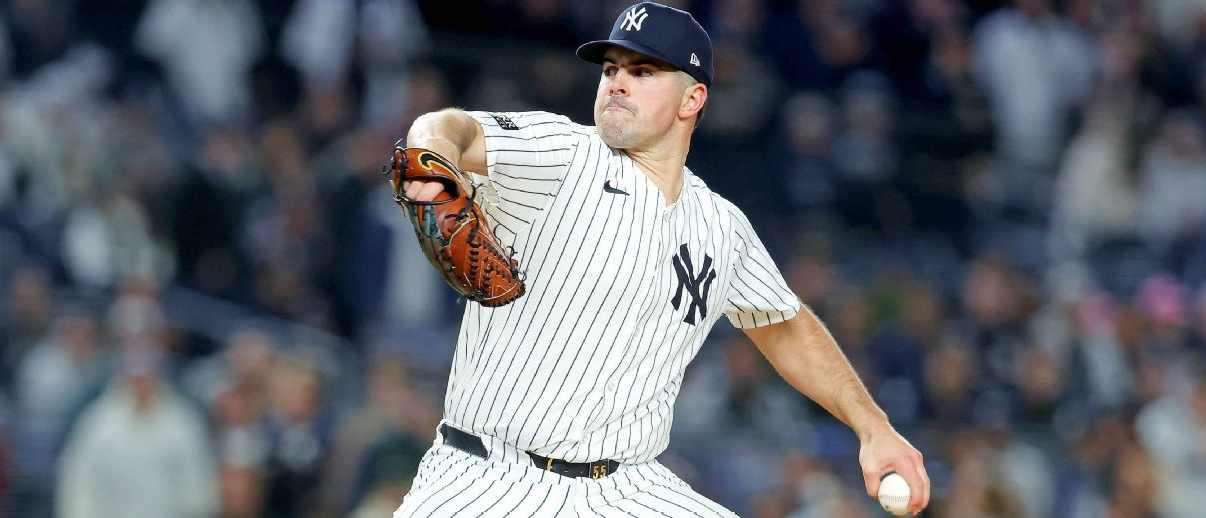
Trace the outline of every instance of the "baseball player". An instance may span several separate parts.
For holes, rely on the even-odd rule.
[[[694,128],[707,102],[713,74],[710,36],[688,12],[646,1],[623,10],[607,39],[582,44],[576,55],[602,67],[594,107],[595,126],[579,125],[562,116],[543,112],[497,113],[449,109],[420,116],[407,133],[407,145],[432,150],[471,175],[483,194],[480,200],[500,242],[510,244],[526,275],[527,293],[507,305],[492,308],[469,302],[463,316],[438,433],[395,517],[474,516],[670,516],[729,517],[734,513],[698,494],[655,459],[667,447],[674,405],[687,366],[720,316],[745,332],[778,371],[794,387],[850,426],[861,440],[860,461],[869,495],[875,496],[880,478],[891,471],[900,473],[913,489],[909,509],[917,513],[928,503],[930,487],[920,453],[893,429],[821,322],[792,293],[742,211],[709,189],[685,164]],[[408,199],[433,200],[444,188],[440,183],[415,181],[402,185]]]

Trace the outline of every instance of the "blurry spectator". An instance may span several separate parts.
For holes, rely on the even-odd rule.
[[[1122,447],[1112,473],[1114,489],[1110,505],[1110,516],[1191,516],[1191,514],[1170,513],[1161,509],[1157,500],[1158,480],[1151,457],[1145,450],[1131,440]],[[1194,514],[1199,513],[1195,509]]]
[[[48,272],[40,266],[29,265],[12,272],[5,280],[6,289],[0,319],[0,364],[0,379],[7,380],[4,385],[10,385],[15,378],[13,374],[22,355],[49,332],[54,309],[54,303]]]
[[[442,296],[443,282],[431,271],[425,256],[418,249],[411,228],[382,181],[380,168],[385,158],[382,147],[391,141],[391,136],[382,131],[364,129],[353,133],[334,145],[318,164],[329,180],[327,200],[327,220],[331,226],[333,283],[331,287],[334,317],[340,334],[363,340],[386,323],[400,323],[403,328],[417,327],[440,318],[441,306],[429,302]]]
[[[419,463],[430,443],[416,440],[412,434],[395,432],[387,435],[366,451],[358,478],[359,484],[364,488],[356,506],[349,515],[355,518],[370,518],[390,513],[397,508],[400,494],[404,494],[409,490]]]
[[[783,382],[773,382],[770,368],[759,355],[756,348],[741,336],[733,335],[719,343],[721,356],[699,359],[686,378],[675,415],[675,426],[671,432],[684,444],[699,444],[725,437],[716,447],[735,460],[719,462],[717,452],[690,448],[679,452],[701,471],[695,483],[705,487],[725,505],[739,513],[751,508],[753,498],[763,489],[764,484],[776,482],[775,474],[767,469],[777,463],[779,456],[770,452],[802,445],[813,447],[814,431],[808,417],[808,403]],[[776,445],[770,451],[765,446]]]
[[[386,473],[372,473],[382,469],[381,462],[389,462],[397,465],[392,468],[384,466],[386,470],[411,469],[417,466],[439,421],[439,412],[423,395],[414,389],[414,380],[402,359],[379,351],[371,359],[368,366],[366,396],[362,406],[342,418],[334,436],[329,461],[322,477],[322,516],[341,516],[363,497],[374,498],[373,491],[379,483],[388,482],[391,487],[398,483]],[[387,440],[402,444],[408,441],[415,456],[375,460],[369,456],[381,454],[381,443]],[[392,506],[387,513],[397,508],[403,489],[388,496]]]
[[[1000,492],[1001,503],[993,502],[986,505],[999,506],[1009,511],[1002,511],[1002,516],[1013,516],[1031,518],[1039,518],[1050,516],[1057,496],[1053,486],[1056,479],[1054,471],[1056,465],[1049,458],[1049,450],[1044,450],[1020,434],[1015,434],[1008,429],[997,432],[990,445],[995,453],[986,462],[993,472],[995,490]],[[1047,437],[1036,433],[1035,437]]]
[[[223,453],[225,442],[223,436],[228,433],[237,434],[243,425],[256,425],[263,418],[267,403],[268,378],[279,346],[269,333],[250,325],[244,325],[239,327],[227,338],[221,351],[208,357],[195,360],[182,372],[182,387],[196,400],[206,402],[210,405],[217,430],[219,451]]]
[[[1170,275],[1162,273],[1150,276],[1142,283],[1136,296],[1135,304],[1143,316],[1146,327],[1143,331],[1145,351],[1177,363],[1177,356],[1183,353],[1189,345],[1189,332],[1190,305],[1186,288]]]
[[[220,485],[221,518],[257,518],[262,517],[264,490],[263,474],[254,467],[234,464],[222,466],[219,476]]]
[[[1094,246],[1112,240],[1133,237],[1137,230],[1139,203],[1137,160],[1133,142],[1135,99],[1116,95],[1102,95],[1090,106],[1084,127],[1069,146],[1055,185],[1051,236],[1053,259],[1057,261],[1078,260]]]
[[[274,345],[268,336],[256,331],[241,331],[231,338],[229,347],[221,365],[210,365],[222,370],[214,374],[227,376],[226,380],[211,380],[221,384],[211,387],[215,394],[205,394],[210,402],[215,431],[224,517],[250,517],[261,516],[264,510],[267,490],[266,467],[270,451],[270,440],[267,420],[268,404],[267,384],[274,358]]]
[[[592,119],[590,102],[583,102],[580,92],[593,90],[596,86],[598,71],[582,68],[576,57],[559,51],[543,51],[533,53],[524,60],[530,63],[525,66],[531,70],[532,83],[527,94],[536,105],[545,106],[553,113],[564,113],[574,121],[588,121]],[[414,103],[422,103],[423,98],[414,99]],[[447,104],[440,104],[437,108],[443,108]],[[424,69],[416,67],[416,72]],[[440,90],[428,90],[433,93]]]
[[[758,495],[752,516],[758,517],[775,518],[786,516],[790,518],[814,518],[833,517],[860,518],[873,516],[857,490],[845,485],[831,466],[797,451],[788,450],[781,458],[782,483],[776,492]]]
[[[168,348],[170,335],[169,322],[159,299],[158,284],[146,279],[133,277],[124,279],[115,292],[111,305],[107,308],[106,323],[109,332],[115,344],[134,343],[144,343],[162,344]]]
[[[860,72],[849,77],[842,89],[842,109],[840,130],[834,142],[833,155],[836,168],[840,175],[839,190],[842,194],[837,209],[848,226],[876,228],[893,227],[903,222],[884,212],[884,203],[889,195],[887,184],[896,176],[899,158],[894,139],[894,116],[890,86],[882,75],[870,72]]]
[[[392,193],[384,184],[380,172],[388,147],[396,137],[380,130],[366,128],[353,134],[333,147],[333,151],[322,164],[336,186],[325,197],[331,233],[333,259],[331,265],[336,282],[332,288],[340,331],[363,342],[380,333],[409,337],[403,344],[409,347],[409,360],[425,365],[446,362],[446,351],[426,346],[433,342],[442,342],[444,329],[431,327],[430,322],[442,321],[453,309],[451,293],[418,246],[413,228],[393,200]],[[416,82],[412,99],[438,103],[444,95],[442,77],[432,68],[419,68],[410,78]]]
[[[13,430],[19,434],[23,476],[36,478],[41,484],[52,481],[57,452],[75,412],[102,382],[107,374],[106,351],[102,343],[96,318],[86,310],[67,307],[56,318],[51,332],[28,351],[22,360],[16,379],[16,394],[20,403],[18,426]]]
[[[947,236],[966,253],[972,224],[968,205],[976,203],[965,191],[968,164],[975,160],[982,160],[992,143],[993,122],[985,90],[974,80],[972,73],[972,42],[964,31],[953,29],[933,34],[934,40],[919,76],[918,92],[902,96],[897,105],[901,185],[909,199],[918,229],[935,231]],[[946,0],[923,0],[913,4],[943,4]]]
[[[973,349],[964,344],[952,343],[935,349],[932,354],[927,356],[924,371],[926,385],[925,418],[941,426],[970,421],[972,412],[978,374],[978,357]]]
[[[245,274],[235,237],[243,217],[243,208],[263,182],[263,175],[255,161],[253,145],[246,133],[232,126],[217,126],[203,132],[196,161],[186,170],[171,202],[174,208],[169,228],[174,242],[178,267],[177,278],[186,285],[205,293],[228,297],[237,300],[250,298],[248,293],[240,293],[240,282]]]
[[[866,347],[866,378],[869,387],[894,422],[913,423],[920,417],[922,394],[925,389],[924,372],[925,353],[941,344],[943,310],[938,296],[929,285],[916,281],[893,279],[891,287],[896,288],[881,296],[880,306],[894,305],[896,309],[883,311],[897,313],[886,318]]]
[[[135,100],[117,103],[112,109],[105,128],[107,148],[105,152],[112,162],[106,166],[104,179],[113,185],[114,189],[127,193],[145,207],[151,222],[149,227],[156,238],[170,238],[170,220],[174,219],[172,197],[163,195],[171,190],[180,173],[181,165],[170,146],[176,143],[160,130],[157,118],[161,112],[152,104]]]
[[[357,21],[356,2],[328,2],[320,0],[300,0],[295,3],[282,32],[281,52],[301,73],[308,88],[323,90],[340,84],[345,81],[353,55]]]
[[[1067,383],[1064,377],[1065,367],[1054,354],[1035,345],[1029,345],[1015,357],[1015,366],[1016,372],[1013,377],[1016,381],[1020,423],[1026,427],[1020,429],[1036,436],[1050,436],[1053,431],[1049,428],[1056,423],[1055,419],[1066,394]]]
[[[330,236],[324,216],[323,199],[319,197],[318,187],[298,129],[285,121],[278,121],[264,128],[260,142],[266,162],[272,166],[267,170],[270,189],[253,201],[244,216],[242,244],[251,261],[255,279],[254,300],[263,308],[277,315],[290,318],[324,329],[330,326],[329,304],[319,291],[315,283],[326,269],[333,253],[329,245]]]
[[[1185,111],[1171,114],[1165,121],[1157,138],[1147,150],[1143,160],[1142,201],[1139,223],[1146,239],[1156,247],[1165,247],[1177,240],[1188,237],[1206,222],[1206,205],[1201,203],[1201,193],[1206,192],[1206,139],[1199,118]]]
[[[1154,465],[1161,483],[1157,499],[1157,507],[1162,516],[1179,517],[1188,517],[1200,514],[1201,495],[1206,493],[1206,373],[1199,367],[1195,385],[1189,393],[1172,393],[1147,405],[1138,416],[1136,428],[1140,442],[1151,455],[1150,462]]]
[[[676,420],[682,433],[689,437],[698,438],[698,434],[712,435],[717,427],[726,430],[726,434],[747,434],[758,441],[779,444],[796,444],[805,439],[807,427],[806,401],[800,399],[788,386],[770,382],[769,366],[758,356],[756,348],[741,336],[731,336],[720,344],[723,356],[701,368],[692,376],[683,392],[681,405],[691,407],[690,411],[677,412]],[[698,384],[705,384],[717,388],[712,390],[689,390]]]
[[[300,516],[304,513],[317,508],[319,496],[318,485],[324,464],[329,458],[331,418],[326,412],[323,378],[316,358],[308,354],[305,346],[295,345],[296,349],[290,353],[279,355],[272,364],[268,380],[269,405],[267,427],[270,448],[266,462],[267,489],[265,514],[276,516]]]
[[[360,14],[359,54],[365,76],[365,89],[360,111],[366,123],[388,127],[402,127],[410,119],[403,110],[411,109],[416,103],[413,98],[422,93],[413,91],[411,62],[429,50],[427,27],[414,0],[370,0],[362,3]],[[424,113],[431,110],[423,108],[416,113]],[[397,30],[401,23],[407,30]]]
[[[98,187],[95,197],[71,210],[67,217],[63,239],[63,253],[68,271],[74,280],[83,287],[95,289],[108,288],[121,278],[133,275],[165,280],[172,269],[166,251],[151,233],[150,222],[144,206],[124,193]]]
[[[775,61],[781,76],[796,88],[807,89],[820,89],[833,88],[841,84],[847,75],[863,66],[868,61],[869,43],[863,30],[849,14],[843,11],[841,2],[834,0],[799,0],[793,4],[785,1],[787,8],[779,12],[768,13],[764,36],[764,45]]]
[[[429,65],[416,65],[407,76],[405,90],[408,94],[404,108],[400,115],[402,126],[407,127],[415,118],[424,113],[437,110],[447,106],[450,101],[450,90],[451,86],[443,73],[436,67]],[[392,120],[382,119],[379,124],[371,127],[393,132]],[[489,82],[489,78],[483,78],[484,82]],[[565,80],[561,76],[558,81]]]
[[[1012,492],[1001,484],[993,472],[997,464],[991,452],[979,437],[969,437],[964,450],[956,453],[954,460],[954,470],[948,494],[942,505],[935,509],[937,516],[953,518],[968,516],[974,516],[986,518],[1000,518],[1025,516],[1020,500],[1022,495]]]
[[[120,374],[97,400],[86,408],[72,432],[63,455],[60,474],[56,515],[64,518],[104,516],[120,516],[133,518],[192,517],[200,518],[212,516],[219,508],[216,476],[206,436],[204,417],[177,394],[164,377],[167,359],[157,345],[127,342],[123,347]]]
[[[709,89],[709,103],[706,115],[700,122],[701,130],[718,137],[737,138],[758,136],[773,114],[777,97],[777,85],[773,78],[772,71],[760,57],[733,41],[717,40],[714,45],[715,53],[716,81]]]
[[[980,373],[985,383],[993,383],[1011,379],[1012,358],[1015,351],[1026,339],[1026,319],[1034,309],[1034,289],[1026,275],[1017,269],[1000,254],[986,253],[974,259],[968,266],[961,293],[962,302],[966,317],[962,324],[962,331],[967,333],[980,354],[985,370]]]
[[[1091,418],[1074,429],[1064,431],[1070,438],[1067,458],[1070,462],[1060,467],[1059,472],[1056,508],[1051,515],[1075,518],[1086,518],[1106,516],[1110,486],[1109,472],[1110,464],[1127,438],[1127,423],[1114,414],[1102,414]]]
[[[1146,15],[1152,18],[1157,32],[1172,49],[1180,51],[1186,50],[1198,36],[1201,30],[1201,24],[1206,13],[1206,6],[1195,0],[1155,0],[1146,4],[1147,11]]]
[[[58,245],[53,239],[61,212],[79,200],[86,199],[103,178],[113,172],[110,168],[115,162],[109,154],[109,107],[98,96],[111,80],[113,69],[111,55],[95,45],[83,44],[74,47],[60,58],[41,67],[26,82],[13,85],[0,108],[4,127],[3,144],[22,176],[19,194],[23,202],[17,213],[24,225],[38,231],[31,236],[39,240],[40,248],[52,248]]]
[[[709,87],[709,103],[706,116],[700,121],[700,130],[730,139],[759,136],[770,118],[774,115],[779,85],[772,64],[754,46],[762,35],[760,31],[765,22],[765,7],[761,2],[746,0],[722,0],[714,3],[709,28],[713,43],[716,81]]]
[[[1015,7],[998,11],[982,21],[976,30],[975,68],[977,77],[989,94],[996,122],[1000,163],[994,179],[997,201],[1008,206],[1042,211],[1046,205],[1043,194],[1048,191],[1053,168],[1065,141],[1066,121],[1091,92],[1095,61],[1093,42],[1088,35],[1053,11],[1051,0],[1014,0]]]
[[[811,236],[800,238],[790,263],[785,266],[785,276],[793,292],[797,294],[804,303],[810,305],[815,310],[823,312],[822,305],[847,288],[834,260],[830,242],[818,232]]]
[[[264,46],[260,15],[255,3],[249,0],[152,0],[140,21],[135,37],[139,50],[160,63],[173,90],[178,95],[189,120],[198,123],[218,123],[245,120],[250,106],[249,72]]]
[[[355,108],[349,90],[352,66],[358,59],[365,76],[365,99],[362,108],[370,123],[397,125],[408,103],[408,77],[410,60],[425,47],[426,30],[411,0],[375,0],[357,3],[302,0],[294,5],[281,36],[281,53],[302,75],[305,114],[313,132],[329,138],[344,128]],[[396,30],[403,23],[407,30]]]
[[[799,219],[816,214],[824,214],[830,210],[838,196],[838,177],[832,154],[834,141],[839,123],[836,119],[835,108],[824,96],[814,93],[798,93],[789,98],[782,112],[787,147],[781,180],[784,187],[784,193],[790,206],[801,212]]]
[[[1076,309],[1077,348],[1074,352],[1077,369],[1072,370],[1082,382],[1081,397],[1094,409],[1117,409],[1128,403],[1135,382],[1130,353],[1128,326],[1129,315],[1110,298],[1102,294],[1085,296]]]
[[[268,407],[268,383],[276,352],[276,344],[267,333],[251,328],[241,328],[228,338],[226,349],[210,358],[194,362],[183,378],[183,383],[193,397],[209,405],[213,426],[213,439],[222,476],[223,491],[239,491],[238,502],[233,506],[242,507],[254,504],[254,517],[263,504],[264,466],[267,462],[269,453]]]
[[[949,39],[947,35],[959,30],[962,20],[961,6],[954,0],[907,0],[898,2],[889,2],[878,5],[868,21],[870,37],[875,41],[876,66],[892,79],[897,90],[906,95],[912,96],[922,94],[926,89],[927,63],[934,48]]]

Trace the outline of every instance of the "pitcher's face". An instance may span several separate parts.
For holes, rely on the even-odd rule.
[[[643,146],[666,134],[677,117],[684,92],[684,84],[676,68],[642,54],[614,46],[605,53],[594,109],[595,123],[604,142],[610,147],[618,149],[629,149]]]

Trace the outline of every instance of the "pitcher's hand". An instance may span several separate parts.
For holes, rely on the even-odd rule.
[[[867,493],[874,499],[878,499],[878,490],[882,477],[893,471],[901,475],[906,481],[910,489],[909,512],[914,515],[920,512],[928,505],[930,497],[930,482],[924,466],[922,454],[888,424],[873,431],[865,437],[860,446],[859,459],[865,481]]]

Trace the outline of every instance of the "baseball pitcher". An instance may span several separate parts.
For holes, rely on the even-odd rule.
[[[397,200],[413,223],[425,252],[451,286],[469,301],[462,319],[439,431],[395,517],[486,516],[580,517],[589,516],[735,516],[732,512],[700,495],[656,460],[667,446],[675,402],[686,367],[720,317],[743,330],[786,381],[851,427],[861,441],[860,462],[870,496],[875,496],[881,476],[898,471],[912,488],[908,509],[916,513],[928,504],[930,486],[920,453],[894,430],[822,323],[794,296],[742,211],[713,191],[684,164],[713,80],[712,48],[708,34],[690,13],[647,1],[623,10],[607,39],[582,44],[576,55],[601,67],[591,127],[577,124],[563,116],[541,112],[509,113],[443,110],[418,117],[385,168]]]

